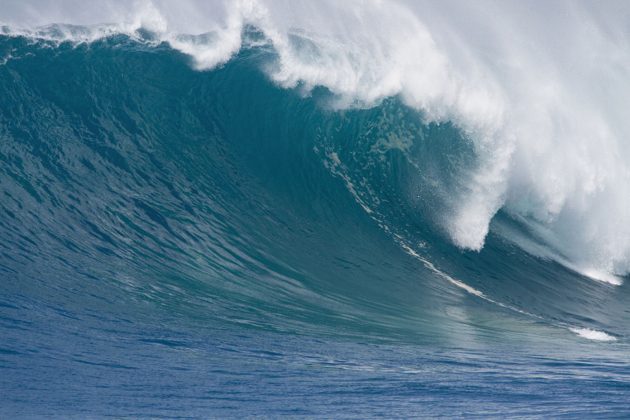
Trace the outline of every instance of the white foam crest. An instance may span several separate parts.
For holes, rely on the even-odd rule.
[[[0,13],[0,20],[15,27],[62,22],[81,24],[109,22],[88,35],[72,29],[62,37],[89,40],[117,31],[133,34],[140,28],[150,29],[160,39],[192,57],[198,69],[209,69],[226,62],[242,47],[242,31],[247,24],[258,27],[277,51],[278,61],[268,69],[270,77],[281,86],[309,88],[324,85],[338,96],[337,107],[372,106],[385,97],[399,95],[407,105],[419,110],[428,122],[453,122],[472,143],[477,159],[474,170],[463,174],[462,189],[455,194],[441,222],[455,244],[463,248],[481,250],[494,214],[501,208],[536,226],[540,237],[561,252],[563,263],[615,283],[614,275],[630,272],[630,119],[626,117],[630,87],[630,4],[612,1],[600,5],[581,0],[536,3],[481,1],[327,1],[247,0],[225,1],[113,1],[99,2],[99,9],[79,8],[77,0],[38,3],[9,0]],[[207,37],[184,36],[213,33]]]
[[[580,328],[576,327],[574,328],[570,328],[570,331],[576,334],[581,337],[589,340],[609,342],[612,341],[616,341],[616,338],[602,331],[595,330],[587,328]]]

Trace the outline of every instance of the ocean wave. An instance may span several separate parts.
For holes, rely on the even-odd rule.
[[[457,4],[455,14],[449,5],[363,2],[359,8],[353,1],[333,9],[331,4],[308,5],[246,0],[202,6],[192,1],[175,8],[167,2],[141,2],[126,6],[113,2],[101,11],[89,10],[85,16],[71,12],[72,1],[61,5],[62,16],[46,10],[35,17],[17,4],[6,12],[4,32],[53,41],[90,42],[119,33],[154,44],[164,42],[191,57],[195,68],[205,71],[224,64],[243,48],[261,43],[270,46],[277,57],[263,68],[273,82],[285,88],[298,88],[305,94],[323,86],[335,95],[327,105],[337,109],[370,108],[391,97],[400,97],[404,104],[418,111],[426,123],[453,123],[471,145],[475,163],[459,173],[459,187],[451,192],[439,223],[454,244],[464,249],[481,250],[495,214],[502,209],[525,223],[533,236],[563,257],[555,259],[589,276],[616,283],[629,270],[630,239],[627,207],[630,199],[627,142],[630,126],[619,111],[630,94],[623,16],[628,13],[591,13],[589,4],[575,3],[567,15],[554,8],[544,17],[524,10],[517,4],[505,4],[497,10],[502,19],[488,19],[479,7]],[[33,29],[17,29],[57,17],[78,23],[112,21],[116,24],[86,26],[56,25]],[[249,26],[257,29],[259,36],[247,36]],[[466,25],[459,24],[464,13],[468,17]],[[574,45],[570,52],[563,46]]]
[[[612,331],[615,336],[623,336],[624,325],[610,321],[611,312],[623,319],[623,307],[605,305],[607,288],[594,288],[572,272],[554,266],[540,250],[553,251],[530,232],[528,224],[500,211],[481,252],[473,253],[456,249],[444,224],[452,215],[452,200],[467,189],[467,175],[478,168],[476,148],[457,124],[430,122],[398,96],[370,106],[339,108],[339,95],[329,89],[313,88],[307,96],[302,88],[285,89],[264,72],[277,65],[277,53],[256,28],[246,28],[244,38],[250,43],[227,63],[211,71],[193,71],[186,55],[148,34],[106,36],[83,44],[11,34],[0,39],[0,46],[12,56],[0,70],[4,98],[1,123],[4,196],[3,248],[10,257],[1,264],[6,275],[24,272],[24,265],[55,274],[56,280],[43,288],[73,288],[78,263],[91,268],[79,276],[107,278],[111,294],[130,292],[121,301],[141,299],[194,309],[194,318],[208,311],[223,321],[276,329],[319,330],[344,325],[348,334],[366,327],[381,337],[452,336],[476,321],[444,316],[442,309],[460,305],[474,311],[486,305],[523,321],[564,330],[574,328]],[[350,264],[349,261],[387,261],[383,266]],[[512,252],[514,242],[536,257]],[[554,257],[570,267],[573,262],[560,254]]]
[[[541,8],[527,3],[380,1],[103,1],[96,8],[77,0],[30,2],[7,0],[0,11],[0,395],[0,416],[172,416],[177,412],[199,417],[296,416],[487,416],[622,415],[626,412],[630,326],[628,304],[628,177],[625,106],[629,90],[626,4],[554,3]]]

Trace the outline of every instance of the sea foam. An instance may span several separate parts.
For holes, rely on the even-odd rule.
[[[616,341],[616,338],[604,332],[586,328],[569,328],[572,332],[583,338],[596,341]]]

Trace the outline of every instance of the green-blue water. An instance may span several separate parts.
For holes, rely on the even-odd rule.
[[[450,124],[429,124],[395,97],[369,109],[334,110],[331,93],[321,87],[309,95],[275,86],[263,72],[275,53],[266,47],[246,48],[224,66],[208,71],[193,71],[187,57],[165,45],[149,46],[119,35],[89,44],[36,42],[19,36],[0,36],[0,55],[11,57],[0,69],[0,417],[128,417],[355,416],[630,416],[629,289],[587,279],[556,263],[531,256],[496,232],[528,230],[505,214],[497,214],[482,252],[461,251],[448,241],[437,222],[449,193],[459,188],[461,170],[475,164],[470,143]],[[580,328],[602,331],[613,341],[589,341],[570,330]]]

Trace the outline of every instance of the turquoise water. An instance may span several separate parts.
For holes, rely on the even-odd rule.
[[[553,261],[530,255],[510,240],[510,234],[532,239],[527,226],[502,211],[494,218],[484,248],[479,252],[460,250],[449,241],[439,221],[454,193],[466,187],[460,179],[476,163],[472,143],[451,123],[429,123],[395,96],[369,108],[336,109],[334,94],[321,87],[306,95],[302,88],[281,89],[265,73],[277,54],[265,45],[245,48],[227,63],[209,71],[194,71],[189,58],[164,44],[150,45],[118,34],[89,44],[57,43],[0,35],[0,56],[9,57],[0,68],[0,411],[2,417],[128,416],[132,417],[351,416],[630,416],[628,287],[596,282]]]

